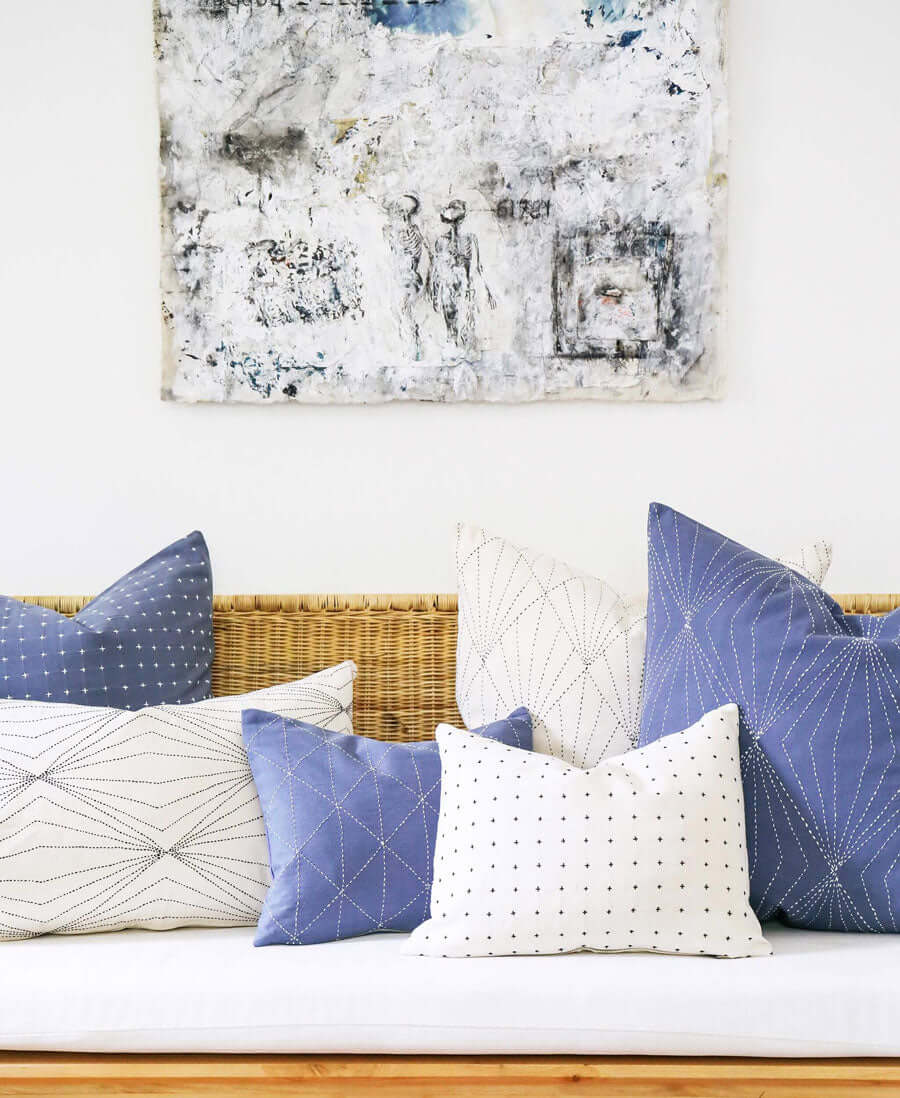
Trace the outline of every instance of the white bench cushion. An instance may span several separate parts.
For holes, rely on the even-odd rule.
[[[252,929],[182,929],[159,933],[136,930],[72,938],[51,937],[0,944],[0,1048],[18,1050],[174,1052],[660,1054],[794,1056],[900,1056],[900,937],[809,932],[766,926],[775,956],[740,960],[644,955],[584,954],[520,958],[440,959],[402,956],[406,935],[382,935],[314,946],[254,949]]]

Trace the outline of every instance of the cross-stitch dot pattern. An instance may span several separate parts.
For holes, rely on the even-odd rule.
[[[0,596],[0,698],[61,702],[135,710],[148,706],[198,701],[210,697],[213,650],[211,565],[205,539],[195,531],[133,569],[83,608],[73,618],[5,596]]]
[[[731,957],[758,956],[771,952],[749,903],[743,802],[738,755],[738,713],[731,705],[709,715],[687,731],[581,771],[555,758],[522,753],[443,726],[438,733],[443,770],[443,796],[436,848],[431,919],[413,932],[408,952],[453,957],[566,953],[574,951],[643,951]]]

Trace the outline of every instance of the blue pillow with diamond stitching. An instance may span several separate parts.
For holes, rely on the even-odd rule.
[[[726,703],[738,703],[741,717],[741,761],[745,800],[752,904],[760,918],[779,917],[790,925],[811,929],[865,932],[900,932],[900,610],[881,617],[848,614],[819,587],[788,567],[755,552],[665,506],[653,504],[649,516],[649,590],[647,644],[640,740],[642,745],[690,726],[706,713]]]
[[[440,803],[441,765],[437,742],[387,743],[357,735],[327,731],[309,724],[258,710],[245,710],[242,716],[244,742],[262,806],[273,878],[255,936],[255,945],[321,943],[380,931],[410,931],[429,918],[434,849]],[[522,709],[477,731],[488,738],[526,750],[532,749],[532,723],[528,710]]]

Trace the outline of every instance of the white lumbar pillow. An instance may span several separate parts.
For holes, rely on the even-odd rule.
[[[245,694],[188,704],[147,708],[139,711],[12,700],[0,700],[0,938],[12,939],[50,933],[69,934],[137,927],[163,929],[186,925],[256,925],[271,878],[261,809],[242,740],[241,713],[244,708],[260,708],[340,732],[352,732],[352,695],[356,666],[349,661],[298,681]]]
[[[459,525],[457,537],[457,570],[459,602],[456,697],[459,709],[467,728],[479,728],[522,706],[530,710],[534,721],[534,750],[557,756],[579,767],[589,767],[603,759],[631,749],[638,743],[646,634],[646,596],[624,599],[605,581],[579,572],[547,555],[519,547],[472,525]],[[831,545],[821,540],[780,561],[822,585],[831,561]]]
[[[772,952],[750,907],[743,793],[738,758],[738,708],[731,704],[709,714],[688,730],[583,771],[560,760],[489,742],[472,733],[441,726],[437,733],[442,765],[442,795],[436,843],[430,919],[414,931],[405,948],[411,954],[453,957],[593,951],[644,951],[734,957],[762,956]]]

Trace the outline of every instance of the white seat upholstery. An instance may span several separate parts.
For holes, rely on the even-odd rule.
[[[0,944],[0,1047],[15,1050],[182,1052],[695,1054],[790,1056],[900,1055],[900,936],[822,934],[766,927],[776,954],[770,958],[723,961],[684,957],[582,954],[552,957],[445,960],[402,956],[403,936],[377,936],[318,946],[253,949],[253,929],[136,931],[78,937],[52,937]]]

